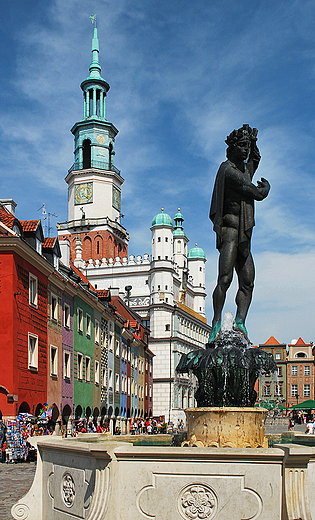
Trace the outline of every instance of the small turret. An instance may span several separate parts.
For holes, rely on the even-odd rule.
[[[200,314],[205,315],[205,269],[206,256],[204,250],[197,245],[197,242],[194,247],[189,250],[187,255],[189,271],[193,279],[192,283],[194,290],[195,294],[194,303],[194,310]]]
[[[152,235],[152,258],[150,274],[150,281],[151,303],[166,303],[173,304],[172,264],[173,258],[173,222],[170,216],[164,212],[164,208],[162,208],[160,213],[153,218],[151,227]]]

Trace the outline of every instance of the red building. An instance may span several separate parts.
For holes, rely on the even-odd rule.
[[[11,205],[7,206],[0,204],[0,285],[1,289],[0,308],[1,323],[0,332],[0,355],[1,361],[0,384],[0,414],[5,418],[13,417],[20,412],[28,412],[37,414],[42,405],[47,399],[47,295],[48,277],[52,270],[46,259],[41,256],[41,246],[44,239],[40,221],[18,221],[14,215],[15,202],[11,201]]]

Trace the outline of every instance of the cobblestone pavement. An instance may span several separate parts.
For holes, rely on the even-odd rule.
[[[33,481],[36,468],[36,463],[30,463],[6,464],[0,464],[0,520],[13,520],[10,511],[12,506],[27,493]],[[280,433],[288,430],[285,426],[269,424],[266,428],[266,433]],[[305,425],[295,425],[295,431],[301,432],[305,432]]]
[[[0,463],[0,520],[12,520],[12,516],[10,512],[12,506],[27,493],[32,484],[36,468],[36,463],[33,462],[29,463],[7,464]]]

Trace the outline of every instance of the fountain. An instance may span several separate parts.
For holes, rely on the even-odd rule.
[[[30,439],[38,448],[37,468],[33,484],[27,495],[12,508],[12,515],[17,520],[121,520],[127,518],[134,520],[315,520],[315,496],[313,492],[313,483],[315,479],[315,448],[304,446],[283,444],[267,449],[264,434],[264,418],[267,411],[253,407],[257,396],[254,388],[258,375],[275,370],[276,366],[272,357],[251,345],[245,325],[245,321],[252,294],[254,275],[253,261],[250,252],[251,231],[254,224],[254,200],[261,200],[267,196],[270,184],[263,178],[255,186],[250,182],[261,158],[256,143],[258,132],[247,125],[227,136],[228,160],[220,166],[215,185],[210,214],[217,237],[217,244],[220,254],[218,283],[213,295],[214,313],[211,335],[205,349],[183,355],[177,367],[179,375],[190,371],[197,377],[199,386],[195,396],[199,407],[187,410],[188,440],[182,447],[148,445],[153,436],[148,436],[144,445],[135,445],[133,436],[110,437],[94,434],[83,434],[76,439],[44,438]],[[231,281],[234,267],[238,275],[239,289],[236,297],[237,311],[235,318],[229,313],[221,326],[221,315],[227,289]]]
[[[264,435],[264,423],[267,410],[254,408],[257,396],[254,386],[259,376],[272,372],[276,373],[277,367],[272,355],[258,348],[254,348],[247,338],[239,330],[233,330],[234,317],[229,311],[224,317],[223,325],[215,341],[206,345],[206,349],[194,351],[182,356],[176,370],[180,374],[192,372],[198,379],[198,388],[195,394],[198,408],[185,410],[188,428],[188,442],[184,442],[183,446],[191,445],[202,446],[255,447],[268,447],[267,440]]]

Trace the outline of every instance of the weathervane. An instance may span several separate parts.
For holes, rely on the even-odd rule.
[[[94,22],[96,27],[96,15],[97,16],[96,14],[92,14],[89,18],[90,18],[92,24],[94,24]]]

